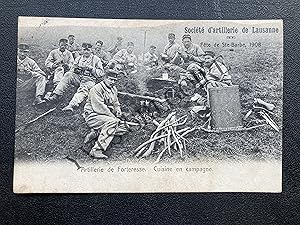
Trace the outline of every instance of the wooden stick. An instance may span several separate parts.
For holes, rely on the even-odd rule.
[[[118,92],[118,94],[126,96],[129,96],[135,98],[139,98],[149,100],[156,101],[162,103],[163,103],[167,100],[166,99],[162,99],[154,97],[149,96],[145,96],[139,95],[128,93],[122,92]]]
[[[141,144],[138,148],[134,150],[134,153],[138,152],[138,151],[146,145],[150,143],[159,139],[167,136],[167,134],[159,136],[158,136],[147,141]]]
[[[28,125],[29,125],[33,123],[39,119],[43,117],[56,110],[56,106],[55,108],[53,108],[42,114],[34,119],[31,120],[23,125],[24,130]],[[17,129],[16,129],[15,133],[17,133],[23,128],[21,127]]]

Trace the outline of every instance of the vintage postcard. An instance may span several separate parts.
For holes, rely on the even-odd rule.
[[[282,192],[282,114],[283,78],[283,20],[155,20],[19,17],[18,24],[16,111],[14,182],[14,193],[121,193],[186,192]]]

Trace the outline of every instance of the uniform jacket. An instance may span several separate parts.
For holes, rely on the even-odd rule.
[[[95,48],[94,52],[94,56],[95,55],[101,59],[102,63],[103,64],[107,64],[109,62],[109,58],[107,53],[103,50],[102,49],[99,51],[98,52]]]
[[[120,109],[120,104],[118,100],[116,87],[110,88],[105,85],[104,81],[101,82],[97,84],[90,90],[88,98],[84,108],[84,111],[86,114],[95,113],[102,115],[113,117],[115,118],[115,116],[112,112],[112,111]]]
[[[76,66],[81,67],[83,67],[92,66],[93,68],[91,72],[95,77],[100,78],[103,74],[104,72],[101,60],[100,59],[100,58],[92,54],[87,58],[83,56],[83,55],[76,58],[74,62],[74,65],[72,69]]]
[[[222,63],[215,61],[209,68],[205,67],[206,76],[206,80],[211,81],[226,81],[231,80],[231,76],[228,74],[228,70]]]
[[[151,54],[150,52],[146,52],[148,53],[145,53],[144,58],[144,65],[151,65],[151,63],[153,62],[153,58],[154,59],[158,60],[158,58],[156,54]]]
[[[27,56],[24,60],[20,60],[17,56],[17,68],[18,74],[22,74],[21,75],[26,73],[25,71],[30,69],[32,77],[40,75],[46,76],[45,72],[40,69],[36,62],[32,59],[28,57]]]
[[[73,53],[74,52],[80,52],[81,50],[81,46],[76,42],[71,43],[73,44],[68,43],[68,47],[67,48],[69,51]]]
[[[63,62],[63,64],[67,64],[69,67],[70,68],[72,67],[74,60],[74,59],[71,52],[68,50],[67,49],[63,52],[62,52],[58,49],[53,49],[49,54],[45,62],[45,66],[51,69],[54,63],[61,64],[59,63]]]
[[[137,58],[133,52],[130,55],[127,51],[127,49],[123,49],[119,50],[113,57],[113,61],[114,59],[117,63],[121,64],[130,63],[134,63],[134,65],[137,65]]]
[[[193,56],[194,56],[192,61],[199,62],[203,62],[204,60],[202,54],[203,56],[204,52],[200,46],[196,44],[192,43],[192,44],[189,48],[185,48],[184,46],[182,47],[183,53],[182,51],[183,56],[185,54],[189,54]]]
[[[173,44],[168,43],[165,47],[163,51],[164,54],[168,55],[168,57],[169,57],[171,61],[175,58],[175,55],[176,57],[178,52],[180,52],[181,54],[182,49],[181,51],[181,47],[178,43],[174,42]]]

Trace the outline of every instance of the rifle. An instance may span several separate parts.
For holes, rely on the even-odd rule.
[[[162,103],[163,103],[167,100],[166,99],[162,99],[154,97],[149,96],[145,96],[133,94],[124,92],[118,92],[118,94],[126,96],[130,96],[130,97],[143,99],[152,101],[156,101]]]

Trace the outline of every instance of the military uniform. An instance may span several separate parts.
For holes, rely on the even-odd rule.
[[[228,69],[221,63],[216,61],[214,62],[213,62],[209,68],[205,67],[204,70],[206,74],[205,76],[206,82],[206,86],[207,88],[214,87],[218,87],[231,86],[232,84],[231,77],[228,73]]]
[[[151,68],[155,67],[158,63],[158,56],[155,54],[153,53],[152,55],[150,52],[146,52],[148,53],[145,53],[144,58],[144,65],[148,68],[150,69]]]
[[[54,83],[58,83],[63,77],[66,71],[66,68],[62,65],[67,65],[68,68],[71,68],[73,64],[74,60],[74,59],[71,52],[68,50],[67,49],[63,52],[60,51],[60,49],[53,49],[49,54],[45,62],[45,66],[51,71],[54,73],[53,81]],[[59,65],[57,68],[53,68],[54,63],[58,64]]]
[[[67,49],[71,52],[74,59],[76,59],[80,54],[81,48],[80,44],[76,43],[78,42],[73,42],[72,45],[69,41]]]
[[[95,144],[90,153],[93,157],[96,151],[106,151],[108,147],[115,135],[121,135],[126,132],[126,128],[124,122],[120,121],[115,115],[117,111],[121,112],[120,105],[117,95],[117,90],[115,86],[111,87],[111,88],[106,85],[104,80],[93,87],[90,91],[84,110],[85,120],[87,124],[92,130],[97,131],[97,140]]]
[[[27,57],[23,60],[19,60],[21,59],[17,58],[17,70],[21,80],[25,80],[18,88],[25,91],[30,90],[35,87],[35,93],[36,97],[39,96],[43,96],[45,91],[46,83],[46,76],[45,72],[42,71],[34,60],[28,57]]]
[[[137,58],[134,52],[130,53],[128,53],[127,49],[122,49],[116,53],[113,57],[113,62],[115,62],[116,63],[115,68],[119,70],[123,70],[127,68],[127,65],[131,63],[135,66],[137,65]]]
[[[79,86],[79,87],[73,97],[68,106],[72,108],[79,106],[80,103],[84,101],[84,100],[88,95],[89,91],[95,84],[97,79],[103,75],[103,69],[101,61],[97,56],[92,54],[87,58],[82,55],[76,58],[73,67],[70,71],[66,73],[53,92],[55,95],[60,96],[72,85]],[[87,71],[83,69],[79,72],[76,72],[77,68],[85,68],[88,66],[92,66],[92,71]]]
[[[94,51],[94,55],[95,55],[101,59],[103,67],[104,67],[108,64],[109,60],[108,54],[103,50],[101,49],[100,51],[95,49]]]
[[[181,53],[182,50],[180,45],[177,43],[175,42],[171,44],[169,43],[166,45],[163,51],[163,54],[167,55],[170,61],[168,61],[172,64],[179,65],[180,63],[180,61],[178,57],[178,53]]]

